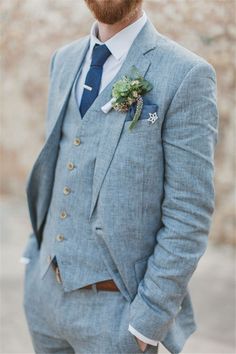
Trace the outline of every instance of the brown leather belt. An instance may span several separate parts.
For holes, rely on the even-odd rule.
[[[92,289],[94,285],[95,286],[97,290],[110,291],[120,291],[118,287],[117,287],[115,283],[112,279],[108,279],[110,280],[101,281],[94,284],[90,284],[79,289]],[[61,279],[59,267],[57,266],[52,262],[52,269],[54,270],[57,282],[60,283],[62,283],[62,279]]]

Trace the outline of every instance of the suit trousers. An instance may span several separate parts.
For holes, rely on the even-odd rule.
[[[39,275],[39,251],[26,266],[24,281],[24,309],[26,318],[34,349],[37,354],[57,353],[64,354],[80,353],[83,354],[116,354],[133,353],[142,354],[134,336],[128,331],[129,317],[129,303],[119,291],[102,291],[95,288],[91,289],[78,289],[68,292],[64,292],[62,285],[56,281],[55,274],[51,265],[42,280]],[[145,351],[148,354],[157,354],[158,350],[156,346],[148,345]]]

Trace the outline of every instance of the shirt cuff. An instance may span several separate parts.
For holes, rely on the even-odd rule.
[[[21,262],[19,263],[26,264],[30,263],[31,259],[27,257],[21,257],[19,261]]]
[[[158,341],[150,339],[143,335],[135,329],[130,325],[129,325],[128,329],[132,334],[145,343],[148,344],[155,346],[159,345],[158,344]]]

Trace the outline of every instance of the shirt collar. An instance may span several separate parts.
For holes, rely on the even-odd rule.
[[[111,38],[105,42],[101,42],[97,37],[98,26],[97,21],[93,23],[90,33],[90,44],[89,53],[91,58],[93,48],[96,43],[101,45],[102,44],[106,44],[111,53],[115,58],[116,60],[120,60],[123,56],[123,55],[127,54],[134,40],[145,24],[147,20],[147,15],[143,10],[143,15],[138,20],[126,27]]]

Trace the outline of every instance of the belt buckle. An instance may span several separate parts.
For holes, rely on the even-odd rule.
[[[57,282],[61,284],[62,282],[60,274],[59,267],[56,267],[55,270],[55,274]]]

